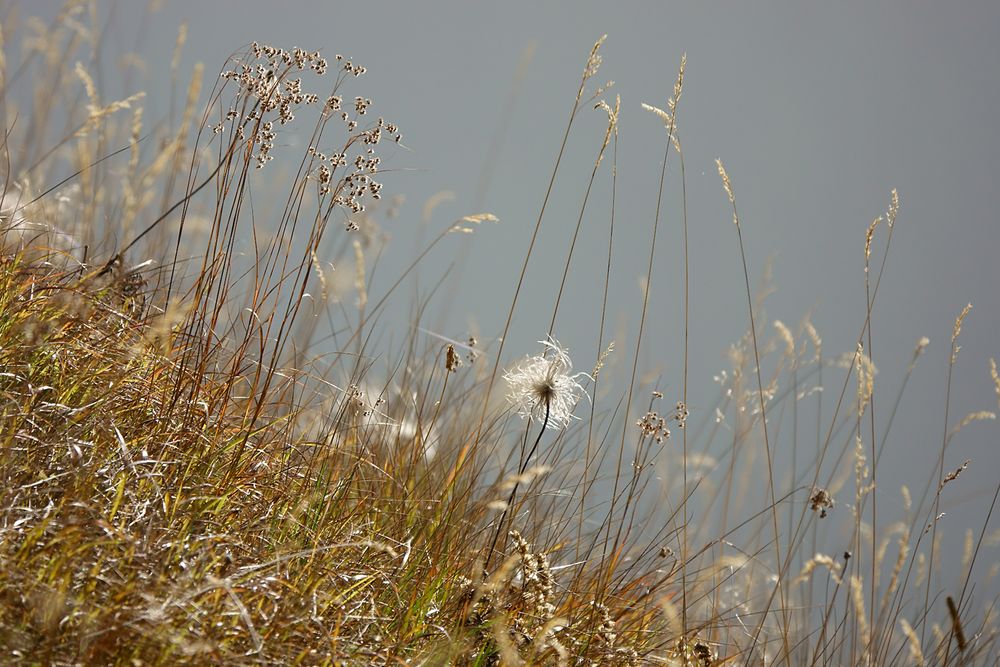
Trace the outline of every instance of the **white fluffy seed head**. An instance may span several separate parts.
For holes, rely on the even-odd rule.
[[[545,348],[542,354],[528,356],[503,373],[508,386],[507,400],[522,418],[545,422],[547,428],[563,430],[574,417],[572,411],[582,395],[586,395],[583,387],[577,379],[582,376],[587,377],[586,373],[571,374],[572,364],[567,351],[556,340],[539,341]]]

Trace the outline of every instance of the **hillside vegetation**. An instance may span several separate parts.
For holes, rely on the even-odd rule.
[[[173,81],[192,81],[165,110],[145,109],[141,91],[108,98],[106,78],[82,63],[102,35],[80,3],[71,3],[52,24],[5,15],[0,111],[5,123],[0,284],[0,662],[7,664],[823,665],[987,665],[998,661],[994,601],[977,596],[997,570],[990,498],[977,506],[961,562],[943,562],[940,503],[969,464],[951,466],[950,441],[964,426],[994,417],[986,410],[948,418],[938,468],[895,496],[904,519],[884,520],[873,496],[885,437],[870,408],[877,381],[865,311],[856,351],[830,354],[808,318],[795,327],[766,319],[744,256],[747,330],[737,334],[715,406],[689,413],[686,338],[683,375],[651,382],[641,363],[650,284],[630,335],[616,340],[607,324],[608,288],[596,299],[602,320],[591,350],[570,352],[558,342],[559,295],[532,351],[506,348],[507,329],[481,340],[430,333],[425,299],[411,302],[409,328],[393,337],[383,321],[387,299],[405,286],[431,247],[499,221],[481,211],[441,226],[405,267],[370,291],[385,222],[399,210],[381,184],[382,150],[406,135],[363,94],[364,67],[336,55],[255,44],[233,56],[209,90],[201,90],[202,69],[184,74],[172,58]],[[578,114],[598,109],[608,120],[590,181],[616,178],[619,99],[598,81],[601,39],[588,55],[562,145],[566,147]],[[663,108],[647,106],[665,153],[643,275],[653,272],[664,179],[684,179],[680,134],[685,61]],[[864,252],[870,316],[900,210],[895,191],[869,229]],[[511,327],[550,194],[545,195],[526,256],[512,258],[512,302],[498,305]],[[790,473],[783,426],[797,404],[816,418],[814,441],[793,441]],[[255,213],[253,193],[287,177],[287,189],[267,223]],[[608,264],[581,268],[601,274],[637,269],[614,255],[614,201],[605,225]],[[743,243],[735,185],[719,161],[720,195],[732,202],[732,234]],[[842,551],[817,551],[834,520],[849,522]],[[276,138],[292,127],[309,138],[298,154]],[[956,363],[966,309],[956,314],[950,364]],[[687,219],[669,221],[685,245]],[[569,274],[579,221],[564,264]],[[914,347],[912,371],[928,344]]]

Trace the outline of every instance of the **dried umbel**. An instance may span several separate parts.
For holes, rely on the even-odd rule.
[[[304,107],[315,106],[321,110],[323,122],[336,118],[341,121],[347,133],[346,139],[329,151],[318,146],[309,146],[309,179],[316,181],[323,208],[344,208],[354,215],[365,210],[363,197],[381,198],[382,184],[375,178],[381,162],[375,147],[386,137],[400,143],[401,135],[397,126],[382,117],[368,121],[363,119],[370,111],[372,99],[356,96],[353,104],[346,104],[338,92],[346,75],[360,76],[366,69],[338,55],[334,57],[341,67],[332,92],[324,97],[307,90],[300,74],[309,70],[320,78],[328,73],[329,63],[318,51],[311,52],[298,48],[287,50],[253,42],[249,53],[234,61],[234,68],[221,73],[223,81],[236,83],[237,91],[232,103],[212,129],[215,134],[232,133],[235,147],[247,142],[257,169],[264,167],[273,157],[277,128],[294,120],[296,111]],[[357,230],[356,223],[349,219],[348,231]]]
[[[668,424],[672,422],[680,429],[685,429],[686,421],[689,414],[685,402],[678,402],[670,415],[661,415],[658,411],[650,410],[636,422],[642,436],[652,438],[659,444],[671,437],[671,431]],[[662,399],[663,393],[655,390],[653,394],[653,399]]]
[[[304,92],[301,77],[292,78],[291,73],[310,69],[320,76],[327,71],[327,62],[318,52],[310,53],[296,47],[291,51],[253,42],[251,49],[252,56],[236,62],[235,69],[225,71],[220,75],[223,80],[236,82],[239,89],[233,107],[226,112],[225,118],[212,128],[217,135],[227,130],[227,123],[231,123],[237,138],[242,140],[248,132],[256,145],[257,168],[261,168],[274,157],[270,155],[275,137],[274,122],[284,126],[295,118],[294,112],[299,106],[316,104],[320,97],[313,93]]]
[[[670,438],[671,432],[667,424],[667,420],[655,411],[649,411],[641,418],[637,422],[640,432],[643,437],[652,437],[658,444]]]
[[[507,399],[521,417],[543,422],[547,428],[559,430],[565,428],[573,417],[572,411],[580,398],[586,394],[578,378],[589,377],[586,373],[571,374],[572,364],[567,351],[556,340],[539,341],[546,348],[542,354],[526,357],[503,374],[508,386]]]
[[[831,494],[824,488],[817,487],[813,491],[809,499],[811,511],[818,511],[820,518],[825,518],[829,510],[833,508],[834,504],[834,500]]]

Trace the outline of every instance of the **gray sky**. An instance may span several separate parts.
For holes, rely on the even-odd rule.
[[[1000,2],[690,2],[686,3],[530,2],[170,2],[142,29],[136,6],[120,2],[113,30],[123,50],[136,48],[153,61],[169,62],[179,21],[190,22],[184,67],[203,61],[210,78],[227,56],[253,40],[352,56],[369,71],[346,92],[373,98],[376,112],[400,123],[409,151],[391,154],[386,166],[408,168],[385,177],[386,192],[407,195],[403,214],[388,227],[398,241],[386,257],[383,280],[393,279],[413,251],[409,243],[424,200],[440,190],[454,190],[458,199],[438,209],[437,225],[477,210],[476,191],[485,161],[492,161],[493,179],[481,208],[500,216],[501,225],[480,230],[469,244],[457,240],[431,258],[428,277],[463,251],[466,265],[444,334],[462,336],[473,320],[487,337],[500,331],[586,56],[596,37],[608,33],[600,79],[614,79],[622,101],[615,277],[616,311],[635,323],[663,143],[662,125],[639,104],[665,105],[682,52],[689,61],[678,121],[686,159],[692,283],[692,420],[716,392],[710,376],[726,365],[725,349],[746,327],[746,307],[736,235],[713,161],[721,156],[733,178],[753,281],[773,256],[775,293],[767,302],[767,314],[795,325],[810,308],[829,354],[851,351],[864,319],[863,249],[866,226],[887,207],[890,189],[899,188],[902,209],[873,321],[875,362],[880,371],[876,407],[889,404],[916,341],[925,334],[932,340],[897,419],[887,464],[880,471],[892,497],[901,482],[921,487],[940,447],[949,338],[955,316],[971,300],[953,387],[952,424],[971,410],[998,409],[988,372],[988,357],[1000,355],[1000,235],[996,157],[1000,152]],[[530,351],[546,330],[567,246],[605,123],[602,112],[584,110],[574,131],[506,352],[512,358]],[[592,196],[557,337],[569,345],[579,368],[591,367],[609,202],[608,162]],[[658,248],[646,359],[662,364],[667,387],[679,387],[681,304],[679,185],[674,161]],[[953,468],[969,457],[975,462],[951,496],[956,525],[978,525],[1000,466],[996,424],[972,425],[956,439],[945,466]],[[505,111],[518,60],[531,43],[535,54],[519,88],[499,152],[487,154]],[[633,346],[631,334],[618,345],[622,355]],[[884,229],[876,236],[876,256],[881,254]]]

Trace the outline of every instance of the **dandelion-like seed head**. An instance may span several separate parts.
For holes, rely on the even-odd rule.
[[[571,374],[572,364],[566,349],[552,338],[539,342],[545,348],[542,354],[528,356],[506,371],[503,376],[508,385],[507,399],[522,418],[545,422],[547,428],[564,429],[574,417],[572,412],[580,397],[587,394],[577,378],[590,376],[584,373]]]

